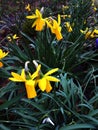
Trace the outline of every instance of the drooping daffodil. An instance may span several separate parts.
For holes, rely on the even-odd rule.
[[[37,95],[35,88],[36,86],[36,78],[39,74],[39,68],[40,70],[39,66],[36,71],[31,75],[29,72],[27,76],[24,69],[22,69],[21,74],[18,74],[14,72],[11,72],[11,75],[14,77],[10,77],[9,80],[16,82],[24,82],[25,84],[27,95],[28,98],[35,98]]]
[[[52,33],[56,35],[57,40],[61,40],[63,37],[61,33],[61,29],[62,29],[60,25],[61,21],[60,15],[58,15],[58,21],[54,20],[56,19],[49,18],[52,19],[50,20],[51,21],[52,20],[52,21],[53,22],[49,22],[49,21],[49,20],[46,19],[47,26],[50,28]]]
[[[60,80],[53,76],[49,76],[52,74],[58,71],[58,68],[54,68],[56,69],[53,69],[49,71],[45,74],[42,73],[41,70],[40,70],[40,77],[37,82],[38,82],[38,84],[39,88],[43,91],[46,91],[47,93],[51,91],[52,89],[52,87],[50,83],[51,81],[54,82],[60,82]],[[39,68],[41,69],[41,65],[39,65]]]

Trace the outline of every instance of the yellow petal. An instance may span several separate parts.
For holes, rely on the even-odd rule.
[[[8,55],[8,52],[3,52],[2,48],[1,50],[0,48],[0,59],[1,59]]]
[[[52,89],[52,87],[49,81],[47,81],[46,90],[47,93],[51,91]]]
[[[60,25],[61,21],[60,15],[58,15],[58,25]]]
[[[56,69],[53,69],[47,72],[44,76],[46,76],[50,75],[55,72],[58,71],[58,68],[54,68]]]
[[[94,31],[95,34],[98,34],[98,30],[96,28]]]
[[[28,98],[35,98],[37,95],[35,88],[35,81],[31,80],[27,80],[25,83],[25,84],[27,95]]]
[[[47,79],[43,78],[39,80],[38,83],[39,88],[43,91],[45,91],[46,87],[46,80]]]
[[[60,80],[52,76],[46,76],[45,78],[49,81],[60,82]]]
[[[21,76],[22,79],[25,80],[26,80],[25,71],[26,70],[22,69]]]
[[[52,30],[52,26],[48,21],[50,20],[46,19],[45,21],[46,21],[47,26],[51,28]]]
[[[31,76],[32,80],[33,79],[39,76],[39,73],[41,69],[41,65],[38,65],[37,69]]]
[[[39,17],[37,18],[42,18],[42,15],[38,9],[36,9],[36,15]]]
[[[12,72],[11,73],[11,74],[13,77],[8,78],[13,81],[20,82],[24,82],[25,80],[22,76],[16,73]]]
[[[45,25],[45,20],[41,18],[42,19],[37,19],[32,26],[33,28],[35,24],[36,26],[35,30],[38,31],[42,31]]]
[[[34,19],[38,17],[34,14],[33,15],[27,16],[25,17],[28,19]]]
[[[57,40],[61,40],[63,37],[60,31],[61,30],[57,30],[56,34],[55,32]]]

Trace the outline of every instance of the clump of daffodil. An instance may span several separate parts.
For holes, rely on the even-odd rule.
[[[1,50],[0,48],[0,59],[1,60],[6,56],[8,55],[8,52],[3,52],[2,48]],[[3,64],[0,60],[0,68],[1,67],[3,67]]]
[[[55,72],[59,70],[57,69],[59,68],[53,69],[49,71],[44,75],[41,71],[41,65],[39,65],[38,64],[37,69],[32,75],[30,72],[26,73],[24,68],[23,70],[22,68],[21,74],[18,74],[14,72],[11,72],[11,75],[14,77],[10,77],[9,80],[16,82],[24,82],[25,84],[27,95],[28,98],[34,98],[38,95],[37,94],[35,87],[38,85],[42,92],[43,91],[50,92],[52,89],[52,85],[51,87],[50,81],[59,82],[59,79],[55,78],[56,77],[50,76],[50,75]]]
[[[50,18],[51,20],[50,21],[52,21],[52,22],[49,22],[49,20],[46,20],[47,26],[51,29],[51,32],[56,35],[57,40],[61,40],[64,37],[62,36],[61,31],[62,28],[61,28],[60,23],[61,23],[61,18],[60,18],[60,15],[58,15],[58,21],[56,21],[55,19]],[[49,19],[49,18],[48,18]]]
[[[25,7],[25,8],[28,12],[32,10],[31,9],[29,2]]]
[[[12,41],[12,39],[15,40],[19,38],[17,35],[18,34],[14,34],[11,38],[10,36],[7,37],[8,41]]]
[[[94,30],[87,28],[83,31],[84,30],[80,30],[81,33],[85,34],[85,39],[91,38],[98,37],[98,29],[92,29]]]
[[[42,18],[42,13],[37,9],[36,8],[35,14],[29,15],[31,16],[26,16],[27,19],[34,19],[35,20],[33,24],[32,23],[32,28],[35,27],[35,30],[38,31],[42,31],[45,25],[45,19]]]
[[[65,22],[65,26],[68,32],[72,32],[73,30],[70,24],[70,22]]]

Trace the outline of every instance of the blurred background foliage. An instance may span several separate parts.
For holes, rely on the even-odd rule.
[[[96,18],[97,12],[94,11],[91,0],[60,0],[38,0],[40,1],[32,0],[20,0],[22,1],[16,0],[7,1],[5,0],[0,0],[0,48],[7,52],[8,50],[9,55],[2,60],[4,66],[0,70],[0,129],[3,130],[13,130],[11,129],[20,130],[77,130],[75,129],[82,130],[82,129],[89,130],[97,130],[98,126],[98,62],[98,50],[95,45],[96,37],[89,39],[85,39],[85,35],[80,32],[81,29],[85,31],[86,27],[90,28],[98,28],[98,22]],[[31,73],[34,73],[35,67],[32,61],[35,60],[42,65],[42,71],[45,73],[50,69],[58,67],[60,71],[55,75],[60,79],[60,83],[52,83],[53,89],[51,93],[47,93],[38,91],[38,96],[34,99],[27,99],[24,84],[20,83],[16,83],[8,80],[12,71],[15,72],[20,73],[22,68],[24,68],[26,60],[31,62],[28,66]],[[50,16],[56,19],[58,14],[62,15],[61,16],[61,23],[63,39],[58,41],[48,28],[46,28],[40,32],[35,31],[31,26],[34,20],[29,20],[25,17],[34,13],[36,8],[40,9],[44,6],[43,17],[45,18]],[[73,31],[69,33],[65,26],[65,22],[70,22]],[[54,125],[49,122],[43,123],[43,120],[49,117],[54,124]],[[31,11],[28,12],[24,7],[29,3],[31,7]],[[13,34],[17,34],[18,39],[13,39]],[[11,41],[7,40],[9,35],[11,37]],[[70,17],[67,16],[70,15]]]

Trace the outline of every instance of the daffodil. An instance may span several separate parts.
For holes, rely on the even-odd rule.
[[[3,63],[1,61],[0,64],[0,68],[3,67]]]
[[[36,71],[31,75],[29,72],[27,76],[25,73],[25,71],[26,70],[22,69],[21,74],[18,74],[14,72],[11,72],[11,75],[14,77],[10,77],[9,80],[16,82],[24,82],[25,84],[26,91],[27,93],[27,97],[30,98],[35,98],[37,95],[35,88],[36,86],[36,79],[34,79],[38,76],[39,72],[39,66]]]
[[[68,32],[72,32],[73,30],[70,24],[70,22],[65,22],[65,26]]]
[[[8,41],[12,41],[13,38],[15,40],[19,38],[17,35],[18,34],[14,34],[12,37],[12,39],[9,35],[7,38],[8,38]]]
[[[0,48],[0,59],[1,59],[8,55],[8,52],[3,52],[2,48],[1,50]]]
[[[25,17],[28,19],[35,19],[34,23],[32,24],[32,28],[35,27],[36,27],[35,30],[38,31],[42,31],[45,25],[45,19],[42,18],[42,15],[38,9],[36,9],[35,14],[28,16]]]
[[[8,55],[8,52],[3,52],[2,48],[1,50],[0,48],[0,59],[1,60],[6,56]],[[0,60],[0,69],[2,66],[3,68],[3,64]]]
[[[53,73],[58,71],[58,68],[54,68],[56,69],[53,69],[49,71],[45,74],[42,74],[42,72],[40,72],[41,74],[40,79],[37,81],[38,83],[39,88],[43,91],[46,91],[47,93],[51,91],[52,89],[52,85],[51,87],[50,81],[57,82],[61,81],[60,80],[52,76],[50,76],[52,73],[53,75]],[[39,65],[40,70],[41,69],[41,65]]]
[[[30,4],[28,3],[25,7],[25,8],[27,11],[31,11]]]
[[[47,25],[51,29],[51,32],[56,35],[57,40],[61,40],[63,37],[61,33],[61,26],[60,26],[60,23],[61,23],[61,18],[60,18],[60,15],[58,15],[58,21],[54,20],[54,19],[52,19],[52,22],[49,22],[48,20],[46,20]],[[51,21],[51,20],[50,21]]]

